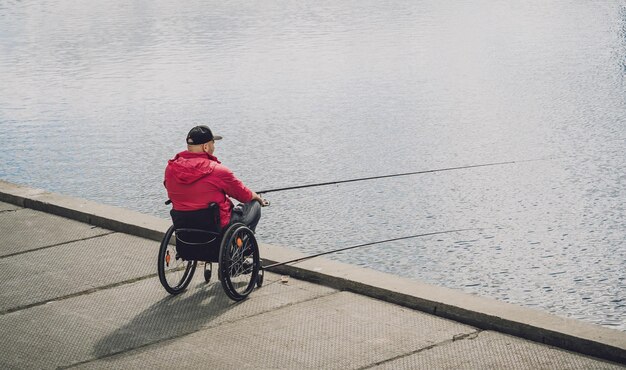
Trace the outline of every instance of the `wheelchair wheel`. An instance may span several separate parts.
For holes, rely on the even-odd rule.
[[[228,228],[221,243],[219,259],[219,269],[221,277],[221,282],[225,292],[233,301],[240,301],[246,298],[251,292],[256,284],[260,266],[260,259],[258,245],[254,234],[249,228],[242,224],[234,224]]]
[[[176,295],[183,291],[190,283],[196,268],[197,261],[185,261],[178,256],[175,243],[175,238],[172,237],[174,233],[174,226],[171,226],[166,233],[161,243],[158,258],[158,275],[162,285],[169,294]]]

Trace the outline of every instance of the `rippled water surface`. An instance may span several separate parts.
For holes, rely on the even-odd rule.
[[[185,134],[193,124],[206,123],[226,138],[218,143],[216,155],[255,190],[362,177],[508,161],[517,163],[383,179],[269,194],[273,206],[265,210],[258,237],[263,241],[311,253],[378,240],[451,229],[478,229],[376,245],[332,256],[342,261],[626,330],[626,114],[624,77],[626,72],[626,1],[393,1],[243,1],[227,2],[150,0],[93,2],[40,0],[0,2],[0,179],[167,217],[162,177],[166,161],[183,148]]]

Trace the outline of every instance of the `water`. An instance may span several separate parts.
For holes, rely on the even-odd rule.
[[[226,138],[218,143],[216,155],[254,190],[405,172],[497,162],[535,160],[511,164],[274,193],[259,228],[259,240],[313,253],[371,241],[435,231],[475,227],[483,229],[388,243],[334,255],[338,260],[543,310],[626,331],[626,155],[625,99],[626,49],[626,1],[496,1],[450,2],[428,1],[300,1],[180,2],[163,0],[91,2],[63,1],[4,1],[0,5],[0,179],[167,217],[162,177],[166,161],[183,148],[185,134],[194,124],[205,123]]]

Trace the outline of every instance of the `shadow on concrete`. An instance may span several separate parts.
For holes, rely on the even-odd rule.
[[[139,348],[195,332],[200,330],[236,304],[223,293],[221,284],[217,282],[210,285],[199,284],[194,287],[192,291],[188,290],[176,296],[167,296],[140,313],[129,322],[103,338],[95,344],[93,354],[97,359]]]

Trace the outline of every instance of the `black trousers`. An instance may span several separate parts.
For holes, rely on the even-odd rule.
[[[261,205],[255,200],[247,203],[241,203],[236,206],[232,209],[231,218],[229,225],[237,222],[245,224],[247,226],[254,232],[259,221],[261,217]]]

